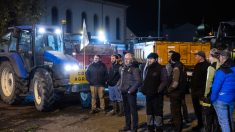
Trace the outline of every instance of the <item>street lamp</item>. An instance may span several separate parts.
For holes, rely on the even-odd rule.
[[[103,22],[103,7],[104,9],[103,4],[103,0],[101,0],[101,28],[98,32],[98,40],[104,43],[105,43],[106,39],[105,30]]]
[[[161,0],[158,0],[158,38],[160,38],[160,16],[161,6],[160,3],[161,5]]]
[[[62,37],[64,38],[64,34],[65,30],[66,20],[64,19],[61,20],[62,28],[62,34],[63,36]]]
[[[98,31],[98,37],[99,41],[105,42],[106,40],[105,34],[103,30],[99,30],[101,31]]]
[[[64,43],[65,33],[64,35],[65,30],[66,20],[64,19],[61,20],[62,28],[62,40],[64,44],[63,43],[63,49],[65,49],[65,43]]]

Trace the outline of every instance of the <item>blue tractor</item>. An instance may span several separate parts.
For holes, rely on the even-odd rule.
[[[5,103],[9,104],[13,104],[19,102],[23,96],[30,92],[33,93],[34,100],[37,111],[48,111],[52,109],[54,104],[56,100],[56,91],[67,90],[65,89],[74,85],[71,80],[71,76],[79,70],[78,61],[71,56],[64,54],[64,45],[62,39],[62,32],[60,27],[50,26],[35,25],[33,26],[17,26],[9,28],[8,33],[1,38],[0,67],[0,92],[1,98]]]

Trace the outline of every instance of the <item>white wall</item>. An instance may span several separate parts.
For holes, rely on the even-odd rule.
[[[81,17],[82,12],[86,12],[87,18],[87,31],[91,33],[91,35],[96,35],[96,31],[94,31],[94,15],[97,14],[100,28],[102,27],[102,19],[101,21],[102,13],[102,5],[99,1],[95,0],[45,0],[45,5],[46,11],[44,16],[43,16],[41,20],[41,24],[47,24],[51,25],[52,23],[51,10],[53,6],[57,7],[59,20],[66,19],[66,10],[69,9],[72,13],[72,33],[80,33],[82,29],[82,15]],[[122,43],[125,41],[126,25],[126,6],[108,2],[109,3],[105,2],[103,4],[103,25],[105,28],[105,16],[109,16],[109,23],[110,31],[108,41],[114,43]],[[120,40],[116,40],[116,18],[119,18],[120,22]]]

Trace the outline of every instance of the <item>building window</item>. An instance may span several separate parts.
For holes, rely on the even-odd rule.
[[[105,19],[105,29],[107,33],[108,34],[110,26],[110,21],[108,16],[106,16]]]
[[[66,32],[68,33],[72,33],[72,14],[71,10],[66,10]]]
[[[120,40],[120,19],[118,17],[116,20],[116,39],[119,40]]]
[[[97,32],[99,23],[97,14],[95,14],[94,17],[94,32]]]
[[[52,21],[52,25],[58,25],[58,9],[56,7],[52,7],[51,11]]]
[[[87,16],[85,12],[82,12],[81,17],[82,15],[81,24],[81,28],[82,30],[83,22],[85,19],[86,26],[87,28]]]

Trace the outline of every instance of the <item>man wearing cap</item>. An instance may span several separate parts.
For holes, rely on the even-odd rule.
[[[194,68],[192,77],[191,82],[191,93],[194,110],[197,118],[198,122],[197,126],[193,127],[192,130],[199,130],[203,127],[202,112],[201,113],[202,108],[200,104],[200,99],[204,97],[205,88],[206,84],[207,73],[207,69],[210,64],[206,61],[206,56],[204,52],[203,51],[199,51],[195,54],[195,58],[197,62],[197,63]]]
[[[216,113],[210,101],[211,92],[212,84],[214,77],[215,71],[220,67],[219,58],[219,51],[215,48],[214,48],[210,50],[209,58],[209,62],[212,64],[208,67],[207,71],[207,75],[206,84],[205,90],[204,97],[200,103],[202,105],[203,111],[202,110],[203,116],[203,122],[205,129],[206,132],[216,132],[220,131],[220,130]]]
[[[146,107],[147,119],[148,131],[152,132],[155,131],[155,127],[154,124],[156,124],[156,131],[158,132],[163,131],[163,94],[164,88],[166,87],[167,83],[167,73],[166,68],[159,64],[157,60],[158,60],[158,55],[155,53],[150,53],[147,57],[147,62],[143,72],[143,84],[141,88],[141,92],[146,96]]]
[[[234,131],[232,129],[233,124],[232,123],[232,114],[234,109],[235,99],[235,64],[231,58],[230,57],[230,53],[227,51],[225,50],[220,53],[220,55],[219,60],[221,65],[219,69],[216,71],[214,79],[212,86],[211,97],[211,101],[216,111],[218,117],[219,123],[223,132],[230,132]]]

